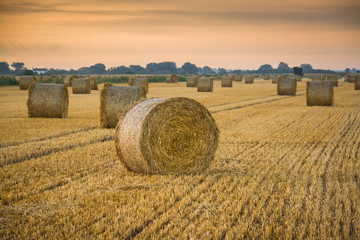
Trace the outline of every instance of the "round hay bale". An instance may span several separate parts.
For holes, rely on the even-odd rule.
[[[98,76],[93,76],[88,78],[90,79],[91,90],[98,90],[97,77]]]
[[[242,75],[234,75],[234,79],[232,80],[240,82],[242,81]]]
[[[169,76],[167,76],[166,81],[166,83],[177,83],[178,81],[178,76],[176,74],[172,74]]]
[[[332,82],[332,85],[335,87],[339,86],[338,85],[339,76],[335,74],[330,74],[332,75],[327,75],[327,80]]]
[[[213,78],[212,78],[206,77],[208,78],[200,78],[198,82],[198,85],[197,92],[213,92]]]
[[[189,87],[197,87],[198,85],[199,76],[190,76],[192,77],[187,77],[186,80],[186,86]]]
[[[277,84],[279,79],[280,79],[280,76],[273,76],[272,78],[272,82],[273,84]]]
[[[232,77],[223,77],[221,80],[221,87],[232,87],[232,83],[233,79]]]
[[[324,74],[314,74],[311,76],[311,80],[314,81],[325,81],[326,79],[326,75]]]
[[[73,79],[73,84],[72,88],[73,94],[90,94],[91,90],[91,86],[90,79],[88,78],[75,78],[77,79]]]
[[[312,82],[307,82],[306,89],[306,96],[307,106],[333,106],[334,102],[334,95],[333,86],[331,81],[316,81]]]
[[[280,95],[291,95],[295,96],[296,95],[297,85],[297,80],[296,82],[295,78],[281,78],[278,80],[277,89],[277,94]]]
[[[149,87],[148,82],[148,78],[134,78],[131,80],[129,80],[129,84],[131,83],[130,87],[131,86],[133,86],[143,88],[144,88],[147,95]]]
[[[354,83],[355,89],[356,90],[360,90],[360,78],[358,75],[355,79]]]
[[[296,81],[302,81],[302,76],[299,75],[295,75],[294,77]]]
[[[270,74],[265,74],[263,78],[265,80],[270,80]]]
[[[68,115],[68,107],[69,103],[68,90],[66,85],[62,84],[58,84],[38,83],[33,82],[30,87],[29,90],[27,103],[28,111],[28,116],[31,117],[54,118],[66,118]]]
[[[36,77],[34,76],[21,76],[19,79],[19,89],[22,90],[28,90],[32,82],[36,82]]]
[[[139,101],[146,98],[145,88],[136,87],[132,86],[114,86],[110,83],[105,83],[100,95],[100,128],[115,128],[118,122],[120,115],[124,113],[126,109],[127,109],[134,104]]]
[[[78,75],[69,75],[71,76],[66,76],[64,80],[64,84],[67,86],[72,86],[73,80],[73,79],[78,78]]]
[[[122,115],[115,130],[115,141],[117,153],[120,159],[128,169],[135,172],[153,174],[184,174],[195,173],[203,171],[209,166],[214,157],[218,145],[219,131],[215,122],[209,111],[197,101],[186,98],[151,98],[143,101],[130,108],[126,113]]]
[[[254,76],[247,75],[246,77],[245,75],[245,84],[253,84],[254,82]]]

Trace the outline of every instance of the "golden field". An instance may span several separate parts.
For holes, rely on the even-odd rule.
[[[306,107],[305,82],[298,82],[297,96],[276,96],[276,84],[256,78],[254,84],[233,82],[233,88],[221,88],[221,81],[215,81],[213,93],[196,92],[196,88],[186,88],[186,83],[169,84],[163,83],[150,83],[148,97],[189,97],[201,102],[209,109],[216,121],[220,131],[220,141],[215,159],[205,172],[193,175],[145,175],[129,172],[118,160],[115,150],[113,129],[99,129],[100,90],[87,95],[73,95],[69,87],[69,116],[65,119],[54,119],[28,118],[26,109],[27,91],[21,91],[16,87],[0,87],[0,179],[1,183],[0,228],[0,239],[113,239],[220,239],[261,238],[360,239],[360,91],[354,91],[354,85],[339,80],[339,87],[335,88],[335,105],[331,107]]]

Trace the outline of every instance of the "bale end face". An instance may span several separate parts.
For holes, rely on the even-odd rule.
[[[198,86],[197,91],[200,92],[213,92],[213,78],[200,78],[198,82]]]
[[[68,115],[68,108],[69,102],[68,91],[67,87],[63,84],[58,84],[36,83],[35,82],[31,84],[29,90],[27,103],[28,111],[28,116],[31,118],[35,117],[50,118],[66,118]]]
[[[307,106],[333,106],[334,104],[334,95],[333,86],[331,81],[317,81],[313,82],[307,82],[306,87],[306,98]]]
[[[115,131],[115,142],[118,155],[120,159],[128,169],[135,172],[155,174],[188,174],[200,172],[206,169],[214,158],[214,155],[218,145],[219,132],[215,122],[208,110],[201,104],[193,100],[185,98],[176,98],[170,99],[157,98],[153,99],[148,99],[137,104],[128,110],[120,119]]]
[[[232,80],[233,82],[232,78],[228,78],[230,77],[226,78],[222,78],[221,81],[221,87],[232,87]]]
[[[91,92],[91,83],[89,78],[76,78],[78,79],[73,79],[73,86],[72,88],[73,94],[90,94]]]
[[[297,87],[297,80],[296,82],[295,78],[281,78],[278,80],[277,89],[277,94],[280,95],[291,95],[295,96],[296,95]]]

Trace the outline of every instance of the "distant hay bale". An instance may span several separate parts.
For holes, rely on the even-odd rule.
[[[135,105],[122,115],[115,130],[115,142],[117,154],[124,165],[131,171],[149,174],[186,174],[197,173],[205,170],[210,164],[213,159],[218,145],[219,131],[215,121],[208,110],[201,104],[194,100],[186,98],[152,98],[143,101]]]
[[[306,89],[306,94],[307,106],[333,106],[334,102],[334,95],[333,86],[331,81],[314,81],[310,82],[307,82]]]
[[[270,80],[270,74],[265,74],[263,79],[266,80]]]
[[[221,80],[221,87],[232,87],[232,84],[233,78],[229,77],[222,77]]]
[[[241,82],[242,80],[242,75],[234,75],[234,77],[233,81]]]
[[[335,74],[332,74],[327,76],[327,80],[332,82],[332,85],[337,87],[338,85],[339,76]]]
[[[326,79],[326,75],[324,74],[314,74],[311,76],[311,80],[314,81],[325,81]]]
[[[254,82],[254,76],[247,75],[246,77],[245,75],[245,84],[253,84]]]
[[[200,78],[198,81],[198,86],[197,91],[200,92],[213,92],[213,78],[205,77],[207,78]]]
[[[169,76],[167,76],[166,81],[166,83],[177,83],[178,81],[178,76],[176,74],[172,74]]]
[[[198,76],[190,76],[192,77],[187,77],[186,80],[186,86],[189,87],[196,87],[198,86],[198,82],[200,77]]]
[[[97,77],[98,76],[93,76],[88,78],[90,79],[91,90],[98,90]]]
[[[132,86],[114,86],[110,83],[105,83],[100,95],[100,128],[115,128],[118,122],[119,116],[125,112],[125,110],[137,102],[142,100],[146,98],[145,88],[136,87]]]
[[[91,90],[91,86],[90,79],[88,78],[77,78],[73,79],[73,84],[72,88],[73,94],[90,94]]]
[[[78,75],[69,75],[71,76],[66,76],[64,80],[64,84],[67,86],[72,86],[73,80],[73,79],[78,78]]]
[[[56,118],[66,118],[68,115],[68,108],[69,102],[68,91],[67,87],[63,84],[59,84],[37,83],[33,82],[29,88],[28,101],[27,99],[28,115],[29,117]]]
[[[20,90],[28,90],[32,82],[36,82],[36,77],[34,76],[21,76],[19,79],[19,86]]]
[[[280,76],[273,76],[272,78],[272,82],[273,84],[277,84],[279,79],[280,79]]]
[[[291,95],[295,96],[296,95],[297,85],[297,80],[296,82],[295,78],[281,78],[278,80],[277,89],[277,94],[280,95]]]
[[[355,82],[355,80],[359,77],[355,74],[348,74],[347,77],[347,82],[351,83]]]
[[[148,78],[132,78],[134,79],[130,79],[128,83],[129,83],[130,86],[133,86],[143,88],[144,88],[147,95],[149,87],[148,82]]]
[[[299,75],[295,75],[294,77],[296,81],[302,81],[302,76]]]
[[[354,83],[355,87],[355,90],[360,90],[360,78],[358,75],[355,79]]]

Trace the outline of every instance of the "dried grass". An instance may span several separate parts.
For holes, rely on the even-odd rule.
[[[105,83],[100,95],[100,128],[115,128],[118,122],[119,116],[124,113],[125,110],[137,102],[142,100],[146,98],[145,88],[136,87],[132,86],[114,86],[110,83]]]
[[[198,86],[198,82],[200,77],[198,76],[190,76],[186,78],[186,86],[189,87],[196,87]]]
[[[306,96],[307,106],[333,106],[334,102],[334,95],[333,86],[331,81],[310,81],[312,82],[307,82],[306,89]]]
[[[28,90],[30,86],[33,82],[36,82],[36,77],[34,76],[21,76],[19,79],[19,89],[22,90]]]
[[[167,76],[166,81],[166,83],[177,83],[178,81],[178,76],[176,74],[172,74],[169,76]]]
[[[296,82],[295,78],[281,78],[278,80],[277,89],[277,94],[280,95],[291,95],[295,96],[296,95],[297,85],[297,80]]]
[[[253,84],[254,82],[254,76],[248,75],[246,76],[245,77],[245,84]]]
[[[57,84],[37,83],[33,82],[30,86],[29,90],[27,103],[28,111],[28,116],[32,118],[32,117],[53,118],[66,118],[68,114],[68,108],[69,102],[68,91],[67,87],[63,84]]]
[[[73,79],[73,84],[72,88],[73,94],[90,94],[91,90],[91,86],[90,79],[88,78],[75,78],[77,79]]]
[[[201,78],[200,78],[198,82],[198,86],[197,91],[200,92],[213,92],[213,78],[207,77],[203,77]]]
[[[186,98],[152,98],[141,102],[129,109],[120,119],[115,131],[115,141],[117,153],[121,160],[128,169],[135,172],[151,174],[184,174],[197,173],[205,170],[213,159],[218,145],[219,132],[215,122],[209,111],[201,104],[194,100]]]
[[[232,87],[232,83],[233,79],[232,77],[222,77],[221,80],[221,87]]]

